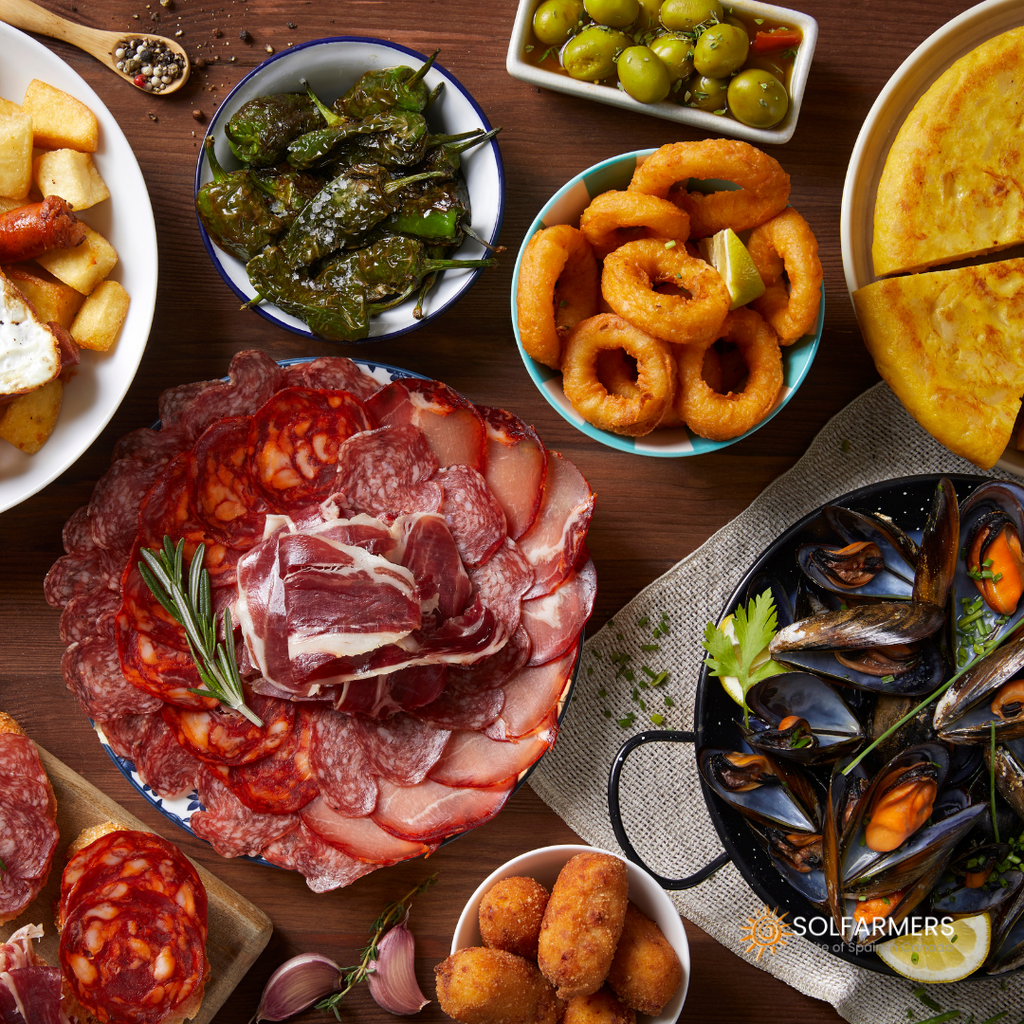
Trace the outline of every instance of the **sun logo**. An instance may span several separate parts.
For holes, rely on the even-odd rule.
[[[747,954],[757,950],[755,958],[759,962],[765,949],[770,949],[774,957],[780,946],[787,945],[787,938],[793,935],[788,922],[784,921],[786,914],[780,916],[765,904],[763,911],[756,917],[747,919],[748,925],[743,928],[742,940],[750,943],[746,950]]]

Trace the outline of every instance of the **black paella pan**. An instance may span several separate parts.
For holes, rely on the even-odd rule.
[[[808,924],[801,931],[820,947],[848,962],[881,973],[895,975],[871,950],[845,944],[833,931],[830,918],[813,905],[784,879],[741,815],[716,795],[702,778],[701,783],[706,807],[725,851],[690,876],[672,879],[652,871],[643,861],[625,832],[620,807],[620,776],[626,760],[638,748],[649,743],[689,743],[698,751],[704,746],[739,750],[742,711],[705,667],[701,668],[695,707],[693,732],[651,730],[634,735],[622,746],[611,767],[609,782],[609,810],[614,833],[627,856],[650,872],[664,888],[676,890],[695,887],[731,860],[757,896],[790,923],[802,918]],[[877,511],[891,518],[916,540],[920,539],[939,477],[937,473],[879,482],[842,495],[827,504],[863,510]],[[718,621],[764,588],[750,585],[762,574],[774,577],[793,603],[800,575],[794,553],[800,543],[832,539],[818,508],[785,531],[762,552],[727,600]],[[950,475],[960,503],[990,477]],[[923,921],[923,909],[909,916],[911,929]],[[1017,492],[1024,500],[1024,491],[1017,487]]]

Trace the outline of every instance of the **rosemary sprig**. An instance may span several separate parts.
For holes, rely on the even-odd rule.
[[[234,652],[233,627],[230,610],[226,608],[223,614],[224,642],[217,642],[217,617],[212,607],[210,576],[202,565],[205,548],[197,548],[190,565],[187,594],[183,584],[184,538],[174,547],[169,537],[165,536],[162,550],[158,552],[145,548],[141,550],[143,561],[138,563],[139,572],[152,593],[169,614],[184,628],[192,657],[206,689],[191,688],[191,692],[215,699],[243,715],[256,725],[262,727],[263,723],[245,704],[241,681]]]
[[[341,1020],[339,1009],[342,1000],[350,990],[367,979],[372,970],[369,965],[378,959],[378,944],[388,930],[402,919],[405,913],[405,905],[413,898],[438,881],[438,873],[436,872],[414,888],[399,901],[388,904],[380,915],[370,926],[371,937],[368,945],[363,949],[360,962],[356,965],[342,969],[342,977],[344,984],[341,990],[327,997],[316,1004],[316,1009],[330,1009],[337,1019]]]

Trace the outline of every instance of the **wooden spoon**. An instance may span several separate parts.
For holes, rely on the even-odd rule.
[[[123,32],[104,31],[77,24],[55,15],[29,0],[0,0],[0,19],[17,28],[68,42],[93,56],[121,77],[134,85],[134,74],[117,69],[114,53],[120,43],[129,38],[136,38],[152,43],[161,43],[184,60],[181,76],[164,85],[161,90],[146,91],[155,96],[166,96],[178,90],[189,78],[190,66],[188,56],[180,44],[166,37],[128,30]]]

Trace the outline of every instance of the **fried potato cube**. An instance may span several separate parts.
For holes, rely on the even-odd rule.
[[[112,245],[96,231],[86,226],[86,235],[84,241],[74,248],[52,250],[37,257],[37,262],[57,278],[83,294],[89,295],[101,281],[105,279],[117,262],[118,256]]]
[[[478,914],[481,937],[485,946],[504,950],[529,959],[536,959],[541,922],[549,897],[548,891],[532,878],[514,876],[499,881],[486,892],[481,900]]]
[[[470,947],[459,950],[435,967],[437,996],[440,1007],[449,1016],[463,1024],[556,1024],[562,1016],[564,1005],[533,963],[508,952],[484,947]]]
[[[594,851],[578,854],[566,863],[555,882],[543,917],[538,948],[538,964],[543,974],[555,988],[560,998],[567,999],[596,992],[605,980],[622,931],[628,899],[627,869],[623,861],[609,854]]]
[[[0,215],[27,205],[30,200],[23,198],[15,198],[0,196]]]
[[[97,351],[108,351],[115,343],[128,311],[130,299],[128,294],[120,283],[112,280],[105,280],[100,283],[86,299],[70,327],[70,332],[74,340],[80,347]]]
[[[624,1005],[606,985],[591,995],[575,997],[568,1002],[562,1024],[635,1024],[636,1014],[633,1009]]]
[[[682,980],[682,968],[677,954],[656,923],[630,902],[627,908],[623,931],[607,979],[608,985],[627,1006],[646,1014],[657,1015],[675,994]]]
[[[90,154],[70,149],[59,149],[42,153],[33,160],[33,177],[43,197],[55,195],[65,199],[76,212],[86,209],[109,198],[110,193]]]
[[[20,104],[2,97],[0,97],[0,115],[8,115],[18,113],[23,113]]]
[[[34,390],[17,397],[8,404],[0,422],[0,437],[27,454],[34,454],[39,451],[54,429],[61,406],[63,385],[58,377]]]
[[[25,112],[31,115],[35,145],[47,149],[69,148],[91,153],[97,151],[99,139],[99,127],[97,119],[89,107],[71,95],[44,82],[33,79],[27,88],[22,106]]]
[[[13,112],[8,114],[0,114],[0,195],[17,199],[23,199],[27,196],[32,184],[31,170],[33,126],[32,118],[27,113]]]
[[[55,321],[66,329],[70,329],[72,322],[85,300],[83,295],[69,286],[59,281],[43,269],[30,264],[14,264],[5,268],[5,275],[31,303],[39,320],[44,323]]]

